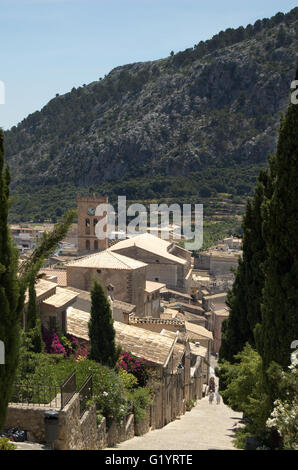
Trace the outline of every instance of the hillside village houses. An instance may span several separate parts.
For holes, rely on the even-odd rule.
[[[94,203],[105,198],[97,199],[93,196],[78,196],[77,200],[79,208],[77,253],[66,256],[58,264],[42,268],[36,286],[36,297],[42,324],[47,328],[57,328],[61,331],[88,341],[88,322],[90,317],[91,301],[90,291],[94,277],[102,284],[110,301],[116,335],[116,341],[122,348],[138,357],[143,357],[159,371],[161,387],[156,391],[154,401],[150,413],[150,424],[152,428],[161,427],[185,412],[187,403],[192,399],[201,399],[209,382],[211,355],[219,352],[221,337],[221,322],[229,315],[225,305],[226,292],[214,294],[210,282],[212,275],[209,264],[202,258],[200,269],[194,267],[194,260],[191,253],[174,243],[172,239],[167,241],[149,233],[142,234],[116,242],[109,246],[107,240],[96,244],[95,233],[96,218],[94,211]],[[26,321],[24,313],[23,322],[24,327]],[[29,301],[27,295],[25,304]],[[230,241],[224,243],[235,243]]]

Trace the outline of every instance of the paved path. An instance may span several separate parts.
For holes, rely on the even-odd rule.
[[[12,442],[13,444],[17,446],[17,449],[15,450],[50,450],[46,445],[42,444],[25,441],[26,442]]]
[[[214,402],[210,405],[207,397],[198,401],[196,406],[179,419],[168,424],[164,428],[152,431],[142,436],[131,439],[115,446],[113,449],[126,450],[228,450],[236,450],[232,442],[234,435],[235,426],[241,419],[243,413],[235,412],[221,402],[218,406]]]

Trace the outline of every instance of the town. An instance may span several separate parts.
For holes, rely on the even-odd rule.
[[[3,0],[1,32],[4,36],[2,52],[3,75],[0,81],[0,449],[18,456],[33,450],[36,456],[58,455],[39,451],[96,451],[98,464],[144,467],[148,465],[201,465],[200,450],[298,450],[298,319],[298,202],[297,9],[292,0],[283,0],[280,12],[272,2],[251,1],[245,6],[238,2],[214,0],[211,6],[194,0],[146,2],[123,0],[100,2],[77,0],[59,1]],[[245,452],[232,452],[245,458]]]
[[[79,340],[89,341],[88,324],[90,319],[92,282],[95,278],[101,283],[110,302],[117,343],[123,350],[145,360],[159,372],[160,385],[154,396],[146,422],[137,427],[146,430],[160,428],[182,415],[207,393],[210,379],[214,377],[214,369],[221,342],[221,323],[229,315],[225,302],[227,288],[232,285],[234,276],[230,267],[237,267],[237,260],[241,253],[241,239],[226,238],[206,252],[202,252],[197,258],[170,239],[161,239],[161,231],[156,230],[157,235],[141,234],[120,241],[107,239],[97,240],[95,229],[98,220],[94,210],[99,203],[107,202],[107,197],[89,194],[77,197],[78,223],[73,225],[55,254],[46,260],[45,267],[41,268],[35,287],[38,312],[43,327],[48,330],[56,329],[63,335],[71,335]],[[34,441],[45,441],[43,422],[46,405],[39,415],[40,425],[36,433],[39,404],[24,407],[17,403],[10,403],[5,428],[23,427]],[[27,226],[11,226],[11,232],[24,262],[31,254],[47,227]],[[91,430],[84,437],[83,428],[77,415],[78,432],[82,433],[82,445],[89,449],[114,444],[122,439],[131,437],[133,431],[130,426],[127,435],[112,425],[104,440],[89,442]],[[69,403],[63,410],[66,421],[74,422],[78,397],[75,392]],[[55,449],[74,448],[70,437],[64,434],[64,439],[58,438]],[[26,329],[26,316],[24,312],[22,328]],[[54,400],[60,405],[61,397],[57,396]],[[30,301],[27,293],[25,308]],[[98,431],[94,427],[93,438]],[[52,410],[52,402],[47,408]],[[85,416],[86,421],[93,418]]]

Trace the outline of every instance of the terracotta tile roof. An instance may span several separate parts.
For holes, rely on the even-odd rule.
[[[193,336],[202,337],[210,339],[213,339],[213,335],[211,331],[208,330],[202,326],[192,323],[186,321],[185,324],[186,330],[189,336]]]
[[[135,305],[131,304],[121,301],[114,299],[112,302],[113,309],[114,308],[124,311],[122,312],[130,313],[134,311],[136,307]]]
[[[46,274],[46,276],[52,276],[57,277],[57,282],[60,287],[66,287],[67,285],[67,281],[66,270],[58,270],[53,269],[53,270],[46,268],[39,270],[39,274]]]
[[[136,269],[147,266],[147,264],[131,258],[119,254],[111,251],[111,249],[107,249],[107,250],[89,255],[76,260],[70,262],[65,265],[68,267],[81,267],[99,269],[99,268],[106,269],[131,270]]]
[[[174,295],[172,296],[180,297],[188,300],[191,299],[191,296],[188,294],[165,287],[161,289],[161,293],[167,294],[169,293]]]
[[[204,358],[206,357],[208,350],[208,349],[200,345],[198,346],[195,344],[191,342],[189,342],[190,348],[191,353],[195,355],[197,355]]]
[[[145,292],[150,293],[157,291],[166,286],[166,284],[150,281],[146,280]]]
[[[55,308],[66,306],[75,301],[75,300],[78,296],[78,294],[70,290],[64,288],[58,287],[56,289],[56,293],[45,300],[42,302]]]
[[[224,293],[213,294],[209,294],[204,296],[204,299],[209,300],[214,300],[219,299],[226,298],[227,294],[227,292],[222,292]]]
[[[174,339],[164,335],[137,327],[114,321],[114,326],[116,334],[116,342],[121,345],[123,350],[129,352],[138,357],[143,357],[151,363],[163,366],[166,362],[172,349],[174,353],[174,364],[179,364],[184,353],[184,346],[179,344],[174,345]],[[88,331],[88,322],[91,314],[70,307],[67,311],[67,329],[68,333],[83,339],[89,340]]]
[[[174,255],[169,252],[169,250],[172,245],[172,243],[164,240],[160,238],[149,233],[138,235],[118,242],[110,248],[113,251],[117,251],[126,248],[136,246],[144,250],[162,257],[179,264],[187,265],[187,260]]]
[[[174,345],[175,339],[144,329],[118,322],[114,322],[114,326],[116,331],[116,339],[123,349],[139,357],[143,357],[152,363],[164,365],[167,361],[173,347],[174,357],[174,366],[179,364],[184,353],[184,347],[181,345]]]
[[[36,298],[37,301],[42,300],[56,293],[57,284],[46,280],[40,279],[39,279],[36,284],[35,286]],[[26,305],[29,299],[29,296],[28,289],[25,294],[25,303]]]
[[[183,320],[179,320],[175,318],[170,319],[166,319],[149,317],[139,317],[141,318],[135,317],[131,317],[129,321],[131,325],[132,324],[154,324],[167,325],[165,324],[172,325],[177,325],[177,327],[182,327],[186,324]]]
[[[214,310],[214,314],[219,316],[223,316],[227,317],[229,316],[229,312],[228,308],[222,308],[224,309]]]

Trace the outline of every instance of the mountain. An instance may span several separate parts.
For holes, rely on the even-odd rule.
[[[290,82],[294,79],[297,57],[298,29],[298,7],[286,14],[279,13],[270,19],[258,20],[254,25],[227,30],[186,50],[157,61],[131,64],[115,68],[104,78],[54,98],[39,112],[32,113],[18,125],[5,133],[6,155],[13,170],[12,186],[15,192],[29,193],[43,188],[49,194],[56,187],[101,187],[109,190],[129,181],[132,199],[145,197],[144,191],[138,192],[142,181],[181,181],[182,188],[190,178],[213,191],[233,192],[236,182],[230,174],[239,173],[239,195],[249,195],[260,166],[266,164],[268,154],[275,151],[280,115],[288,106]],[[168,195],[168,189],[166,185],[156,190],[159,196]],[[195,194],[198,189],[192,184],[189,194]]]

